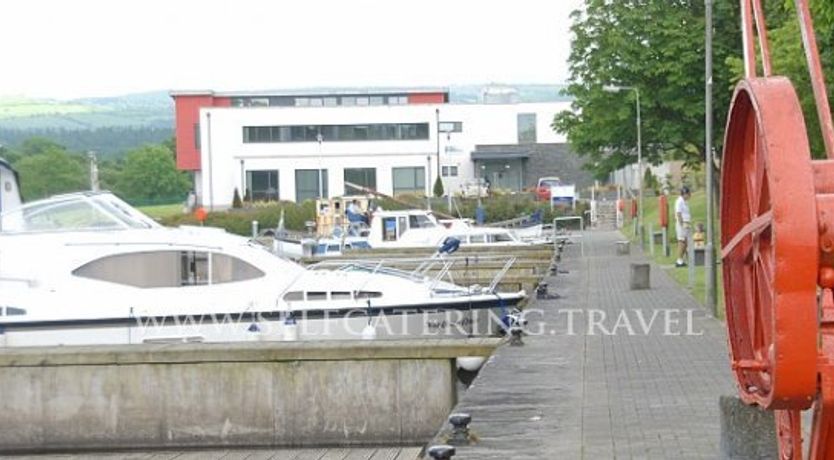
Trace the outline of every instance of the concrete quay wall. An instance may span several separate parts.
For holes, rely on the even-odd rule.
[[[1,349],[0,355],[0,453],[112,449],[231,446],[279,446],[414,445],[427,441],[457,402],[454,359],[458,356],[489,356],[497,344],[496,339],[329,342],[278,342]]]

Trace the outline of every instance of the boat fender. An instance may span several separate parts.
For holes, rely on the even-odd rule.
[[[441,254],[445,254],[449,255],[455,252],[459,249],[461,243],[459,239],[452,237],[447,237],[442,243],[441,247],[437,252]]]

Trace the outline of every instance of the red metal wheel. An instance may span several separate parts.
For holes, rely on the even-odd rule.
[[[797,410],[775,410],[774,414],[778,444],[779,460],[796,460],[802,458],[801,412]]]
[[[742,400],[771,409],[804,409],[810,406],[816,391],[818,334],[816,294],[819,253],[814,179],[806,130],[797,96],[790,82],[784,78],[762,78],[742,81],[736,89],[726,132],[722,169],[721,222],[724,291],[732,364]]]

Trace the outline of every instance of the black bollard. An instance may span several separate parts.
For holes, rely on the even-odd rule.
[[[448,442],[453,445],[465,445],[469,443],[469,430],[468,426],[471,421],[471,415],[464,413],[452,413],[448,419],[453,428],[451,438]]]
[[[455,447],[450,445],[437,445],[429,448],[427,452],[429,456],[433,459],[438,460],[446,460],[450,459],[455,455],[456,451]]]

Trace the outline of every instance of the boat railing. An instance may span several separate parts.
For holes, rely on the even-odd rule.
[[[362,271],[368,274],[368,282],[375,274],[385,274],[428,284],[431,290],[436,290],[441,283],[446,282],[463,287],[458,281],[463,283],[467,281],[465,273],[484,270],[478,265],[490,263],[489,269],[493,269],[498,264],[495,274],[490,278],[487,291],[494,292],[516,261],[516,257],[493,256],[455,257],[436,255],[429,258],[399,258],[370,260],[366,259],[349,260],[345,259],[321,261],[308,267],[308,270],[353,271]],[[456,279],[457,275],[464,273],[462,278]]]

